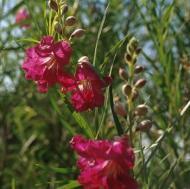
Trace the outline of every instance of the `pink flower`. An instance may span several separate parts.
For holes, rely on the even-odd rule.
[[[21,8],[21,10],[20,8],[16,14],[16,23],[18,24],[23,28],[28,28],[31,26],[28,24],[24,24],[23,22],[27,20],[29,18],[30,18],[28,11],[24,8]]]
[[[104,88],[106,88],[111,82],[111,78],[109,77],[101,78],[94,68],[93,67],[89,62],[88,57],[82,57],[79,61],[79,62],[76,69],[76,73],[75,73],[73,82],[70,82],[70,87],[68,87],[68,90],[71,91],[71,102],[76,111],[80,112],[83,111],[90,109],[94,109],[95,107],[99,107],[103,105],[104,101]]]
[[[52,36],[44,36],[39,44],[31,48],[27,49],[26,53],[26,57],[22,67],[25,72],[25,76],[27,80],[28,79],[36,81],[38,88],[39,92],[47,92],[48,88],[59,82],[59,79],[61,76],[62,80],[66,79],[71,76],[70,75],[65,73],[64,68],[65,65],[69,64],[69,62],[72,51],[70,44],[66,41],[54,42],[54,40]]]
[[[76,136],[70,141],[72,148],[78,153],[79,157],[77,164],[80,170],[80,174],[78,178],[79,183],[86,189],[101,189],[99,188],[108,189],[138,189],[138,185],[136,181],[131,177],[130,172],[134,165],[134,154],[133,150],[129,145],[127,137],[119,138],[115,141],[101,140],[90,140],[86,139],[81,136]]]

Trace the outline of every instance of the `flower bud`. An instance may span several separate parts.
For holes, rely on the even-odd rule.
[[[66,4],[64,4],[62,8],[62,13],[63,15],[67,13],[68,9],[68,5]]]
[[[128,84],[126,84],[122,86],[122,91],[124,95],[129,96],[130,96],[132,92],[132,87]]]
[[[152,126],[152,122],[149,120],[142,120],[144,121],[140,122],[141,123],[137,126],[136,131],[143,131],[144,132],[149,130]]]
[[[88,57],[86,56],[82,56],[78,61],[78,63],[86,62],[89,63],[90,62]]]
[[[57,22],[56,24],[55,22],[55,26],[54,26],[57,33],[62,34],[63,31],[62,28],[61,24]]]
[[[140,72],[144,71],[144,67],[137,65],[135,68],[134,72],[136,73],[134,74],[142,73]]]
[[[48,3],[49,7],[55,11],[58,12],[58,6],[55,0],[49,0]]]
[[[143,115],[147,114],[148,110],[148,106],[147,106],[143,104],[140,105],[139,104],[135,110],[135,115],[141,116],[145,116]]]
[[[125,53],[124,59],[125,57],[125,62],[127,63],[132,61],[132,58],[130,54]]]
[[[122,103],[121,104],[118,100],[116,103],[115,101],[114,109],[117,114],[123,117],[125,117],[127,114],[127,112],[125,108]]]
[[[80,29],[76,29],[71,35],[71,37],[75,37],[79,38],[83,36],[85,31],[86,30]]]
[[[128,76],[126,71],[124,70],[126,69],[120,68],[119,69],[119,75],[121,79],[126,80],[128,79]]]
[[[141,54],[139,53],[143,50],[141,48],[137,48],[136,51],[137,56],[139,54]]]
[[[145,87],[146,81],[145,79],[140,79],[135,83],[135,87],[138,88],[142,88],[144,85]]]
[[[134,101],[138,96],[138,91],[137,90],[133,90],[132,93],[132,101]]]
[[[73,26],[76,22],[76,18],[74,16],[70,16],[66,18],[65,22],[65,26]]]

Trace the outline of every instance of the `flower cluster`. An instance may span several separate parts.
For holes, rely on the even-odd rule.
[[[41,40],[41,42],[35,46],[27,49],[26,53],[26,57],[22,66],[22,67],[26,74],[26,79],[34,80],[36,83],[40,92],[47,92],[48,88],[58,83],[62,86],[64,93],[71,92],[71,102],[76,111],[83,111],[97,107],[103,106],[104,101],[104,88],[108,86],[111,81],[110,77],[101,78],[100,76],[89,62],[88,57],[84,57],[80,58],[78,63],[76,67],[76,73],[73,75],[66,71],[65,66],[69,64],[71,55],[72,53],[72,49],[69,42],[64,40],[57,42],[55,42],[52,36],[44,36]]]
[[[78,164],[77,164],[81,172],[78,178],[79,183],[84,186],[84,189],[101,189],[99,188],[108,189],[137,189],[138,185],[132,177],[130,172],[134,165],[134,153],[128,142],[127,137],[119,138],[115,141],[101,140],[88,140],[80,136],[75,136],[71,141],[72,148],[76,151],[79,156]]]
[[[101,107],[104,103],[104,96],[105,88],[111,84],[112,80],[110,76],[101,76],[100,74],[90,62],[89,58],[86,56],[81,57],[75,66],[71,66],[70,60],[73,52],[70,42],[74,37],[81,37],[85,33],[83,29],[78,28],[67,38],[68,40],[63,39],[58,41],[55,40],[55,35],[51,33],[47,36],[43,36],[40,41],[34,46],[27,49],[22,68],[24,70],[26,79],[33,80],[36,84],[39,92],[44,93],[48,92],[49,88],[55,85],[59,85],[62,93],[66,94],[69,99],[73,107],[77,112],[81,112],[93,109],[97,107]],[[113,141],[105,140],[98,140],[86,139],[81,136],[74,136],[71,142],[72,148],[76,151],[79,156],[78,162],[78,166],[80,170],[80,175],[78,178],[79,183],[86,189],[138,189],[138,185],[133,177],[132,172],[134,165],[134,152],[128,141],[128,136],[123,136]],[[60,25],[63,23],[58,13],[66,14],[68,8],[65,3],[60,1],[50,0],[49,3],[50,8],[54,11],[58,19],[54,24],[54,30],[58,35],[62,35],[67,26],[73,26],[76,22],[76,18],[73,16],[66,17],[64,21],[65,26]],[[16,23],[20,24],[23,28],[27,26],[20,23],[29,17],[29,16],[26,10],[21,10],[16,17]],[[121,115],[126,116],[125,111],[117,103],[117,112],[121,112]],[[75,71],[73,72],[73,67]]]

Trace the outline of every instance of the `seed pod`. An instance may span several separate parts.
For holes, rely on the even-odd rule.
[[[134,74],[142,73],[140,72],[144,71],[144,67],[137,65],[135,68],[134,72],[136,73]]]
[[[148,111],[148,106],[147,106],[143,104],[140,105],[139,104],[135,110],[135,115],[142,116],[146,115]]]
[[[62,7],[62,13],[63,15],[67,13],[68,9],[68,5],[66,4],[65,3]]]
[[[144,121],[140,122],[141,123],[137,126],[136,131],[143,131],[144,132],[149,130],[152,126],[152,122],[149,120],[142,120]]]
[[[135,83],[135,87],[138,88],[142,88],[144,85],[145,87],[146,81],[145,79],[140,79]]]
[[[55,11],[58,12],[58,6],[55,0],[49,0],[48,3],[49,7]]]
[[[122,86],[122,91],[124,95],[129,96],[130,96],[132,92],[132,87],[128,84],[126,84]]]
[[[88,57],[86,56],[82,56],[78,61],[78,63],[86,62],[89,63],[90,62]]]
[[[127,114],[127,112],[125,108],[122,103],[121,103],[118,101],[117,101],[114,106],[114,109],[117,114],[123,117],[125,117]]]
[[[73,26],[76,22],[76,18],[74,16],[70,16],[66,18],[65,22],[65,26]]]
[[[79,38],[83,36],[85,31],[86,30],[80,29],[76,29],[71,35],[71,37],[75,37]]]
[[[126,69],[120,68],[119,69],[119,74],[120,78],[124,80],[128,80],[128,76],[126,71],[124,70]]]

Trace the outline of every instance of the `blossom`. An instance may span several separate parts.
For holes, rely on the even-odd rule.
[[[22,66],[23,70],[25,71],[25,75],[26,79],[34,80],[37,84],[39,92],[47,92],[48,88],[59,82],[59,78],[65,79],[66,78],[71,76],[64,71],[64,66],[68,64],[69,64],[69,62],[72,51],[70,44],[66,41],[63,41],[55,42],[52,36],[44,36],[39,44],[26,50],[26,57]]]
[[[86,189],[101,189],[99,188],[108,189],[138,189],[138,184],[132,177],[130,173],[134,165],[134,154],[133,150],[130,146],[126,137],[119,138],[113,141],[105,140],[94,140],[86,139],[81,136],[74,136],[70,142],[72,147],[77,153],[79,157],[77,164],[80,170],[80,174],[78,178],[79,183]]]
[[[69,91],[71,91],[71,102],[76,111],[80,112],[102,106],[104,102],[104,88],[105,88],[110,84],[111,80],[111,78],[107,76],[103,78],[101,78],[97,71],[94,68],[90,63],[88,59],[88,57],[83,57],[79,59],[79,63],[77,65],[76,72],[73,79],[74,79],[72,83],[71,81],[70,84],[68,88]]]
[[[20,8],[16,14],[16,23],[18,24],[23,28],[28,28],[31,26],[28,24],[24,24],[23,22],[27,20],[29,17],[30,19],[30,16],[27,10],[28,9],[22,8],[21,9]]]

